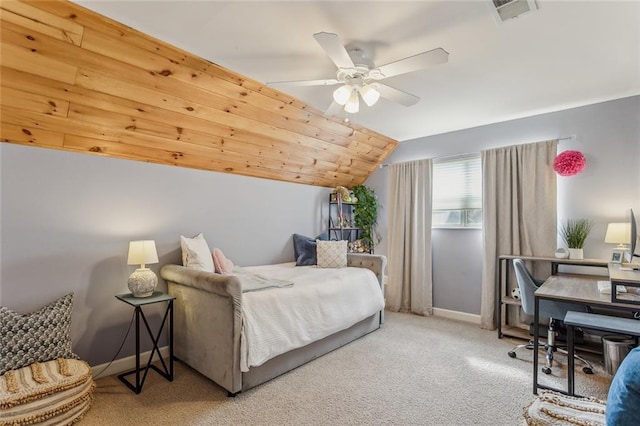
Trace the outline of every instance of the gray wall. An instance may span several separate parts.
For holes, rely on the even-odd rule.
[[[385,162],[389,164],[420,159],[474,152],[501,146],[534,142],[574,135],[576,139],[561,141],[558,146],[558,152],[575,149],[583,152],[587,159],[587,167],[582,173],[572,177],[558,177],[558,219],[562,224],[568,218],[590,218],[596,225],[585,246],[585,258],[608,258],[612,246],[603,242],[607,223],[628,220],[628,210],[640,211],[640,96],[623,99],[444,134],[401,143]],[[434,230],[433,235],[433,295],[434,307],[476,314],[480,314],[480,303],[482,240],[481,232],[476,230]],[[375,190],[383,207],[379,223],[383,241],[376,249],[376,253],[387,254],[387,245],[387,169],[383,168],[376,171],[365,183]]]
[[[114,295],[128,292],[126,280],[135,267],[126,264],[129,240],[155,239],[161,263],[149,266],[157,273],[162,264],[180,262],[179,238],[181,234],[190,236],[203,232],[211,248],[218,247],[233,261],[241,266],[293,261],[292,233],[314,236],[326,227],[326,203],[330,189],[88,155],[0,143],[1,195],[0,304],[20,312],[29,312],[71,291],[75,292],[72,331],[74,350],[92,365],[109,362],[119,346],[132,316],[132,308],[115,299]],[[119,358],[134,353],[132,332]],[[159,322],[160,310],[155,307],[149,311],[155,323]],[[160,280],[159,289],[166,290],[166,284]]]
[[[77,353],[93,365],[110,361],[122,340],[132,315],[131,308],[115,299],[114,295],[127,292],[126,279],[136,267],[125,265],[129,240],[155,239],[161,263],[150,266],[157,272],[161,264],[180,262],[179,236],[203,232],[212,247],[219,247],[240,266],[293,261],[291,234],[298,233],[313,236],[326,228],[326,204],[328,189],[208,172],[0,143],[1,196],[0,201],[0,304],[20,312],[29,312],[70,291],[76,292],[71,336]],[[530,142],[575,134],[577,140],[560,142],[560,149],[581,149],[590,163],[584,173],[571,178],[559,178],[560,217],[590,217],[597,225],[585,249],[587,257],[607,257],[610,248],[602,242],[607,222],[625,220],[629,206],[640,212],[640,130],[640,96],[401,143],[387,163],[476,151],[503,145]],[[434,302],[436,307],[475,314],[480,312],[481,232],[476,230],[435,230],[434,235]],[[375,189],[383,206],[380,219],[383,241],[375,253],[386,254],[386,168],[373,173],[366,184]],[[118,358],[133,354],[132,335]],[[159,309],[151,310],[153,321],[158,323]],[[160,282],[159,289],[166,289],[165,283]]]

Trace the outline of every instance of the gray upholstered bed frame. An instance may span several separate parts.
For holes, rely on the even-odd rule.
[[[167,281],[169,294],[176,297],[174,308],[174,341],[176,357],[226,389],[231,396],[265,382],[350,342],[379,328],[384,318],[384,311],[379,312],[346,329],[305,346],[280,355],[257,367],[253,367],[247,372],[240,372],[240,352],[241,308],[242,299],[239,280],[235,277],[195,270],[176,265],[166,265],[161,270],[161,276]],[[387,259],[383,256],[364,254],[348,254],[348,266],[368,268],[374,272],[384,293],[384,276]]]

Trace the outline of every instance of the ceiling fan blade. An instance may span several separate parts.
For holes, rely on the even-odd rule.
[[[389,86],[384,84],[377,83],[376,89],[382,97],[405,106],[411,106],[417,103],[420,99],[419,97]]]
[[[268,86],[278,86],[282,85],[291,86],[328,86],[338,84],[340,84],[340,81],[336,79],[323,79],[319,80],[302,80],[290,81],[268,82],[265,84]]]
[[[382,78],[390,77],[415,71],[447,62],[449,53],[442,48],[438,48],[380,66],[376,69],[382,74]]]
[[[336,102],[334,101],[325,112],[324,115],[327,116],[337,116],[344,107],[340,105]]]
[[[354,68],[355,66],[347,51],[337,35],[332,33],[322,32],[313,35],[316,40],[325,51],[326,53],[338,68]]]

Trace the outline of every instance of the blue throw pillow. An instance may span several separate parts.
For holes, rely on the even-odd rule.
[[[317,258],[316,239],[323,240],[328,240],[328,236],[326,233],[322,233],[315,238],[307,237],[302,235],[296,234],[293,235],[294,251],[294,255],[296,263],[296,266],[308,266],[317,264]]]
[[[606,411],[606,422],[607,426],[622,426],[638,424],[640,413],[640,347],[636,347],[626,356],[616,372],[610,387],[608,395]]]

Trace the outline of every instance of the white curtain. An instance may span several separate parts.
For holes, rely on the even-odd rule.
[[[557,150],[557,140],[511,146],[482,151],[483,195],[483,232],[484,246],[481,315],[481,328],[492,329],[496,327],[496,309],[497,257],[504,254],[540,256],[552,256],[556,249],[557,198],[556,175],[553,169],[553,163]]]
[[[431,250],[432,196],[432,161],[429,159],[396,164],[389,166],[388,194],[389,216],[388,236],[389,280],[387,291],[387,308],[393,311],[411,312],[421,315],[431,315],[433,306],[432,289],[432,254]]]

